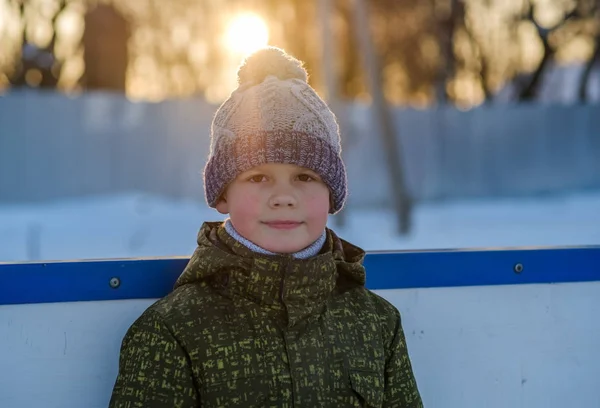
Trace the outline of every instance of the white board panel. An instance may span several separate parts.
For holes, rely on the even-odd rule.
[[[600,282],[548,285],[530,285],[390,290],[378,292],[401,310],[411,358],[421,393],[427,407],[486,408],[526,407],[531,408],[599,407],[600,401]],[[0,306],[0,408],[26,408],[37,406],[48,408],[98,408],[107,406],[117,370],[120,342],[128,327],[153,300],[119,301]]]

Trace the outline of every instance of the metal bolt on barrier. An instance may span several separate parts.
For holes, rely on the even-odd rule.
[[[514,267],[514,272],[516,273],[520,273],[522,272],[524,267],[523,268],[523,264],[519,263],[517,263]]]
[[[109,283],[111,288],[115,289],[119,287],[121,283],[120,279],[118,277],[114,277],[110,279]]]

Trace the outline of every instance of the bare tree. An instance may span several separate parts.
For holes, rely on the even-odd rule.
[[[596,32],[594,38],[594,52],[587,62],[580,79],[579,90],[579,101],[583,103],[587,103],[588,94],[587,92],[589,80],[594,67],[595,66],[600,64],[600,0],[593,0],[591,13],[593,13],[596,28]]]
[[[353,0],[354,14],[361,54],[366,73],[373,102],[373,109],[380,127],[386,153],[391,181],[391,188],[395,208],[398,218],[398,229],[401,234],[409,234],[411,227],[411,215],[413,202],[408,192],[402,164],[402,153],[397,132],[382,89],[381,71],[377,56],[371,43],[368,13],[363,0]]]
[[[439,104],[447,104],[450,98],[447,89],[448,82],[454,77],[456,69],[456,60],[454,50],[454,41],[457,27],[464,25],[464,2],[457,0],[433,0],[433,20],[434,24],[437,28],[437,35],[441,50],[435,88],[436,99]]]
[[[128,61],[127,44],[129,33],[128,21],[111,6],[102,4],[88,11],[85,16],[85,30],[83,35],[85,70],[82,82],[86,89],[104,89],[124,92],[126,84],[126,73]]]
[[[61,64],[55,57],[54,50],[57,34],[56,23],[60,15],[67,6],[66,0],[59,0],[55,11],[51,18],[52,35],[50,40],[46,46],[41,48],[29,43],[26,35],[29,22],[25,19],[27,3],[25,0],[13,0],[13,4],[17,6],[20,12],[21,18],[24,22],[21,40],[21,54],[17,60],[16,67],[13,71],[13,75],[9,78],[12,86],[17,87],[29,87],[31,81],[28,76],[35,72],[38,77],[38,83],[35,85],[41,88],[56,88],[60,76]]]
[[[388,102],[398,104],[429,104],[437,100],[440,104],[466,101],[474,94],[472,89],[481,88],[487,101],[492,99],[497,88],[510,81],[517,83],[517,100],[535,100],[556,53],[572,38],[597,36],[589,22],[591,9],[598,10],[598,0],[574,0],[540,4],[533,0],[522,3],[512,1],[510,6],[503,0],[369,0],[369,23],[374,51],[377,55],[384,95]],[[271,44],[282,47],[305,61],[313,82],[318,88],[326,83],[319,43],[318,2],[301,0],[232,0],[226,4],[206,1],[178,0],[168,3],[156,0],[138,0],[134,2],[112,2],[133,24],[127,55],[134,63],[128,68],[135,89],[149,97],[164,97],[207,93],[230,67],[231,56],[218,40],[227,22],[227,17],[240,10],[252,10],[265,17],[271,29]],[[368,93],[368,80],[362,67],[352,1],[332,0],[332,48],[336,50],[336,59],[333,63],[340,98],[352,99]],[[14,67],[3,67],[13,86],[27,86],[27,72],[40,79],[40,86],[55,87],[61,72],[61,61],[54,58],[53,48],[56,36],[42,49],[26,43],[25,29],[21,39],[8,39],[24,46],[5,47],[4,53],[21,48]],[[532,74],[523,75],[525,69],[513,47],[507,42],[520,40],[518,29],[525,20],[535,27],[544,51]],[[565,10],[563,18],[553,27],[541,26],[534,16],[537,6]],[[593,57],[587,63],[580,82],[580,98],[585,101],[585,89],[598,58],[597,44]],[[27,0],[0,0],[11,3],[13,9],[20,10],[21,18],[26,19],[25,10],[38,4]],[[55,24],[63,9],[75,0],[47,0],[56,12],[50,24]],[[174,35],[174,20],[177,28],[189,33],[189,39],[172,46],[182,36]],[[472,87],[447,87],[458,78],[463,81],[473,81]],[[493,19],[499,19],[509,24],[485,24]],[[596,30],[599,24],[600,16],[596,15]],[[86,0],[88,6],[96,0]]]
[[[484,93],[484,103],[492,102],[494,97],[494,93],[490,86],[490,65],[493,63],[490,58],[483,42],[480,37],[473,32],[466,22],[466,6],[463,1],[459,4],[462,8],[461,12],[460,27],[466,36],[474,55],[473,58],[476,61],[462,61],[463,65],[467,65],[468,62],[475,63],[474,65],[478,66],[478,70],[477,75],[479,79],[481,87]]]
[[[586,64],[585,68],[583,72],[580,80],[579,91],[579,101],[583,103],[587,102],[588,96],[588,85],[591,74],[593,70],[594,66],[600,64],[600,35],[595,37],[595,50],[593,54]]]
[[[518,101],[531,101],[537,98],[543,79],[544,74],[554,57],[556,50],[550,43],[550,36],[571,20],[580,17],[580,13],[579,2],[575,4],[574,8],[570,11],[566,12],[562,20],[550,28],[546,28],[540,25],[535,18],[535,6],[529,1],[529,5],[525,19],[533,24],[536,29],[543,46],[543,55],[538,65],[529,81],[526,81],[520,90],[518,96]]]

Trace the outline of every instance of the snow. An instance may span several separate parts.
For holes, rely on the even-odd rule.
[[[140,257],[189,256],[195,248],[197,232],[203,221],[221,220],[225,217],[203,204],[193,201],[177,201],[144,194],[127,194],[115,196],[65,200],[42,204],[14,205],[0,205],[0,261],[53,260]],[[391,210],[374,208],[368,209],[348,208],[346,214],[346,225],[340,227],[333,216],[329,225],[342,237],[368,250],[395,250],[535,246],[575,246],[600,244],[600,190],[560,196],[543,196],[521,199],[452,201],[420,204],[414,209],[412,234],[404,237],[397,234],[395,216]]]

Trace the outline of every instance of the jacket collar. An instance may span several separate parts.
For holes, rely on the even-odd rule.
[[[287,326],[292,326],[306,317],[319,312],[326,301],[335,291],[354,286],[363,286],[365,282],[365,272],[362,263],[364,256],[363,250],[338,238],[333,231],[327,229],[325,243],[320,253],[312,258],[301,260],[288,255],[266,255],[253,252],[229,235],[220,222],[210,222],[203,225],[198,235],[198,246],[184,271],[177,281],[175,287],[197,282],[207,282],[221,291],[224,295],[234,298],[245,298],[270,309],[286,320]]]

